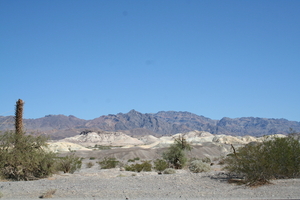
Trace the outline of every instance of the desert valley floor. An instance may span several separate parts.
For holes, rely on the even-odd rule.
[[[78,156],[83,158],[82,168],[73,174],[65,173],[56,174],[48,178],[32,181],[12,181],[2,180],[0,183],[0,191],[3,199],[38,199],[47,192],[54,192],[49,198],[56,199],[97,199],[101,200],[106,199],[116,200],[137,199],[145,200],[150,199],[164,199],[168,200],[175,199],[300,199],[300,179],[289,179],[273,180],[271,184],[258,187],[250,187],[233,183],[229,184],[228,179],[227,172],[222,170],[223,166],[219,165],[218,158],[225,156],[231,151],[230,143],[238,147],[242,143],[251,142],[251,138],[217,137],[207,133],[195,132],[186,135],[193,144],[193,148],[188,157],[200,158],[209,157],[213,163],[212,168],[209,172],[193,173],[186,168],[181,170],[176,170],[176,174],[159,174],[153,170],[150,172],[135,172],[125,171],[121,166],[113,169],[101,169],[96,162],[106,157],[113,157],[124,163],[131,159],[138,157],[142,160],[154,160],[161,157],[162,153],[166,148],[170,140],[163,138],[156,140],[152,136],[152,140],[140,139],[144,143],[130,145],[129,143],[111,149],[103,150],[92,150],[87,147],[92,145],[90,140],[83,146],[78,143],[70,143],[74,138],[68,141],[52,141],[52,148],[61,155],[69,154],[68,149]],[[136,141],[121,135],[119,142],[129,141],[134,142]],[[92,167],[86,167],[89,162],[93,163]],[[95,138],[92,133],[90,138]],[[113,140],[116,144],[118,139]]]

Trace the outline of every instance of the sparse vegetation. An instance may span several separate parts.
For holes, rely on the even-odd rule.
[[[243,147],[238,149],[235,153],[228,156],[225,160],[226,167],[224,168],[233,174],[244,177],[244,183],[245,183],[251,186],[264,184],[269,183],[270,179],[289,178],[300,177],[300,142],[292,137],[288,137],[284,138],[275,138],[263,141],[262,143],[251,143]]]
[[[166,174],[172,174],[176,173],[175,169],[171,168],[168,168],[164,170],[163,173]]]
[[[191,151],[192,147],[186,140],[183,134],[177,138],[174,139],[174,144],[171,145],[166,152],[163,153],[163,158],[168,162],[176,169],[180,169],[184,167],[186,165],[187,161],[186,151]]]
[[[119,163],[120,162],[115,159],[117,158],[105,158],[101,161],[96,162],[100,165],[101,169],[108,169],[115,168]]]
[[[74,155],[76,154],[71,154],[64,157],[60,157],[57,162],[57,170],[59,171],[63,171],[65,173],[74,173],[75,171],[80,169],[82,165],[82,159]]]
[[[128,159],[127,163],[128,162],[133,162],[141,160],[139,159],[141,158],[137,157],[133,159]]]
[[[168,169],[168,164],[165,160],[161,159],[158,159],[154,161],[154,169],[159,172],[161,172],[165,170],[167,167]]]
[[[127,165],[124,167],[126,171],[133,171],[137,172],[146,171],[151,171],[152,169],[152,165],[150,161],[143,161],[142,163],[138,163],[130,165]]]
[[[39,178],[43,178],[48,176],[55,172],[55,153],[45,151],[46,143],[47,138],[40,136],[35,137],[30,135],[21,134],[17,134],[11,131],[12,132],[7,132],[3,135],[0,136],[0,173],[1,177],[5,179],[20,180],[34,180]]]
[[[94,147],[94,149],[103,150],[107,150],[111,149],[111,146],[105,146],[96,144]]]
[[[209,164],[204,162],[201,160],[195,160],[191,162],[189,166],[190,171],[191,171],[195,173],[206,172],[210,171],[211,168]]]
[[[0,176],[5,179],[20,180],[34,180],[39,178],[43,178],[48,176],[55,172],[55,154],[51,152],[48,152],[45,150],[47,138],[43,136],[36,136],[26,135],[23,131],[23,125],[22,118],[23,106],[24,102],[20,99],[16,103],[15,126],[16,131],[9,131],[0,136]]]

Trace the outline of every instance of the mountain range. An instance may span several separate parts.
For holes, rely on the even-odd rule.
[[[225,117],[220,120],[215,120],[188,112],[166,111],[161,111],[157,113],[148,113],[144,114],[134,110],[132,110],[127,113],[123,113],[104,115],[91,120],[80,119],[72,115],[68,116],[62,115],[46,115],[45,117],[34,119],[24,119],[24,127],[27,132],[35,132],[47,134],[53,139],[60,139],[77,135],[85,130],[101,131],[120,131],[132,136],[139,136],[148,135],[161,136],[172,135],[178,133],[183,133],[195,130],[209,132],[213,134],[221,134],[239,136],[249,135],[252,136],[258,136],[274,134],[288,134],[292,129],[296,132],[300,132],[300,122],[283,119],[263,118],[253,117],[231,118]],[[0,130],[12,130],[14,127],[14,116],[0,116]]]

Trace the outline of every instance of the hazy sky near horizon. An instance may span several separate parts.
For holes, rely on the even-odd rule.
[[[15,102],[20,98],[25,101],[24,118],[39,118],[49,114],[73,115],[83,119],[90,119],[109,114],[126,113],[132,109],[145,113],[155,113],[159,111],[187,111],[214,119],[244,117],[283,118],[300,122],[300,0],[259,0],[255,1],[221,0],[70,0],[0,0],[0,116],[14,115]]]

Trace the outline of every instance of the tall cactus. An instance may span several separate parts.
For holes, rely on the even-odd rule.
[[[16,134],[20,135],[23,134],[23,108],[24,104],[23,100],[19,99],[16,103],[15,116],[15,126]]]

